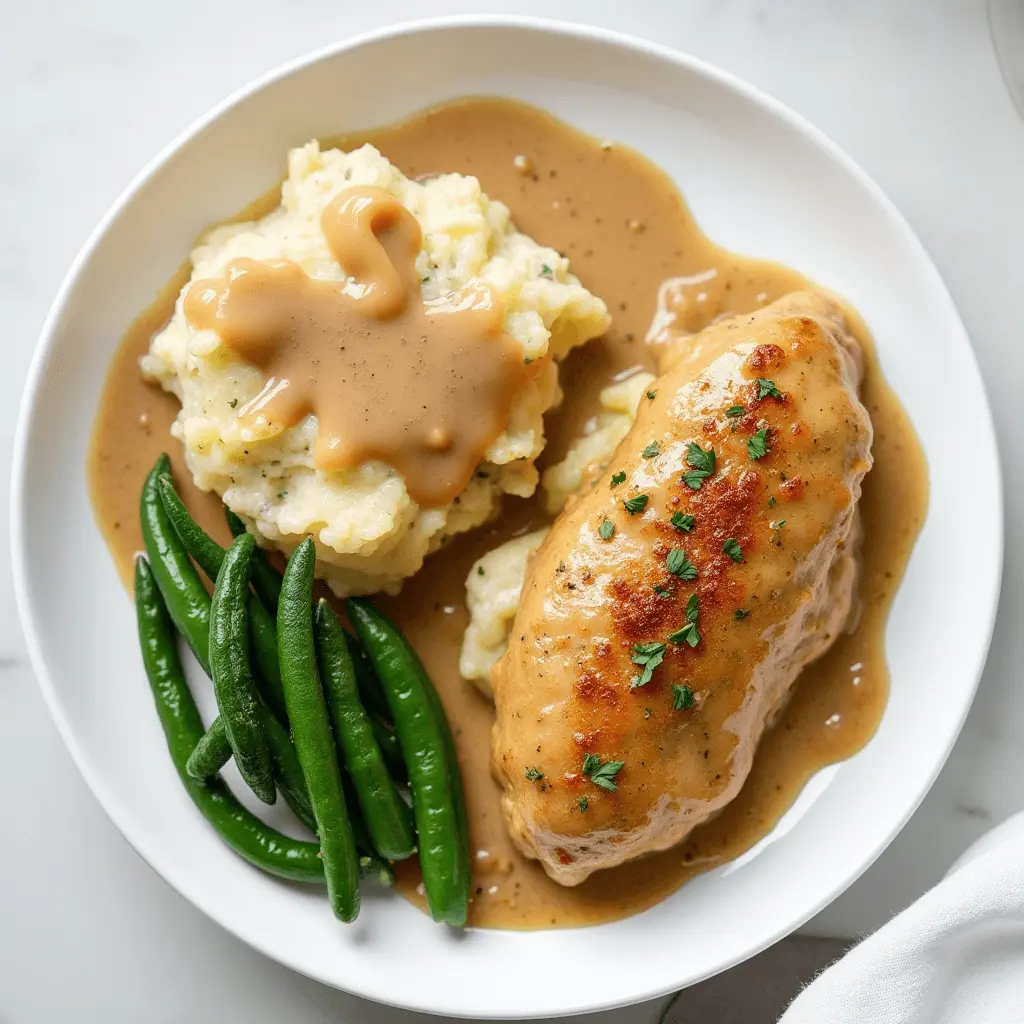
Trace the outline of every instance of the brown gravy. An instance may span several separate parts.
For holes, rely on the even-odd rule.
[[[411,498],[424,507],[446,505],[465,489],[488,447],[505,428],[515,393],[545,367],[546,360],[525,360],[520,345],[503,331],[501,307],[488,287],[469,288],[429,303],[422,301],[415,261],[422,247],[421,228],[411,213],[384,188],[355,186],[339,194],[325,207],[319,223],[332,255],[348,277],[344,282],[317,281],[291,260],[235,259],[218,279],[195,281],[184,299],[184,314],[198,329],[213,330],[238,356],[262,369],[267,379],[260,392],[237,411],[240,426],[270,437],[314,412],[319,424],[315,463],[322,470],[354,469],[369,460],[381,460],[402,474]]]
[[[676,849],[596,875],[580,886],[564,889],[514,850],[500,814],[499,789],[490,774],[491,705],[458,675],[458,654],[466,621],[463,581],[474,559],[511,536],[545,522],[540,500],[506,499],[496,523],[459,538],[430,558],[398,598],[380,601],[405,631],[431,672],[453,724],[465,781],[474,853],[474,892],[469,924],[482,927],[541,928],[595,924],[639,912],[664,898],[693,876],[737,857],[770,831],[813,773],[858,751],[876,731],[889,690],[883,643],[887,614],[926,511],[927,473],[921,449],[901,406],[881,377],[868,331],[851,316],[867,355],[863,399],[873,419],[875,466],[866,478],[861,505],[864,531],[861,615],[856,629],[804,672],[786,709],[759,747],[752,773],[735,801]],[[620,145],[607,148],[535,108],[504,100],[473,98],[426,111],[401,124],[330,141],[347,149],[369,140],[411,177],[453,170],[478,176],[486,193],[507,203],[519,229],[570,257],[574,274],[608,304],[614,323],[609,333],[570,355],[560,372],[567,402],[547,420],[549,443],[542,461],[555,461],[597,408],[597,394],[613,374],[632,366],[653,367],[653,355],[643,343],[663,280],[686,276],[674,313],[687,329],[697,330],[720,312],[748,312],[808,283],[793,270],[726,252],[703,237],[673,182],[640,155]],[[169,449],[180,489],[194,515],[221,541],[229,539],[217,498],[192,488],[179,449],[167,435],[178,402],[139,379],[137,362],[154,332],[165,323],[188,273],[185,267],[128,332],[111,368],[93,436],[89,475],[96,515],[127,583],[133,552],[141,547],[136,506],[142,480],[160,450]],[[400,891],[422,907],[415,863],[399,864]],[[276,203],[276,193],[255,207],[259,216]]]

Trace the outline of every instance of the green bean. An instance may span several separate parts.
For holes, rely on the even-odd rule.
[[[157,484],[161,500],[168,517],[184,548],[211,581],[216,581],[226,551],[195,522],[174,487],[171,477],[165,474],[160,477]],[[264,698],[282,721],[287,721],[281,687],[276,638],[276,625],[273,618],[256,595],[248,594],[248,609],[252,654],[265,686],[261,687]],[[254,547],[253,557],[258,553]]]
[[[342,771],[343,793],[348,810],[354,838],[359,857],[360,877],[374,877],[382,884],[389,887],[395,885],[396,877],[390,864],[379,856],[373,848],[367,827],[360,811],[359,802],[350,778]]]
[[[222,716],[218,715],[200,739],[186,762],[186,770],[191,777],[197,779],[207,779],[217,774],[232,757],[232,751]]]
[[[257,547],[252,560],[252,581],[258,595],[269,610],[276,611],[281,587],[281,575],[271,563],[264,552]],[[245,523],[225,505],[224,509],[227,522],[233,538],[247,532]]]
[[[372,665],[360,641],[350,631],[344,630],[344,637],[355,670],[360,699],[363,705],[371,714],[371,722],[376,739],[395,782],[403,783],[407,782],[407,774],[398,739],[390,724],[391,713]]]
[[[261,695],[280,718],[286,719],[276,644],[276,624],[256,596],[248,592],[247,597],[252,652],[259,672],[256,682]],[[177,493],[170,476],[165,474],[158,477],[157,486],[167,517],[185,549],[204,573],[214,582],[226,557],[224,549],[195,522]],[[216,774],[232,755],[223,718],[217,717],[188,760],[187,769],[194,778],[206,778]],[[280,734],[274,733],[277,749],[267,734],[272,764],[280,791],[299,818],[307,824],[311,819],[308,802],[288,779],[281,779],[282,764],[296,760],[286,733],[277,726],[287,743],[287,750],[280,742]],[[266,733],[266,716],[262,716]]]
[[[209,675],[208,646],[210,606],[210,597],[202,583],[186,551],[169,520],[159,494],[158,481],[161,476],[170,473],[170,460],[166,454],[161,454],[143,485],[140,504],[142,535],[153,574],[175,626],[184,637],[202,667]]]
[[[394,729],[384,724],[375,717],[371,717],[371,726],[376,740],[392,778],[398,785],[404,785],[409,780],[399,741]]]
[[[247,603],[249,563],[255,543],[251,535],[235,539],[223,560],[214,589],[209,623],[210,643],[210,662],[215,695],[239,773],[260,800],[271,805],[276,797],[269,751],[259,712],[259,698],[249,664]]]
[[[442,702],[417,654],[405,640],[404,636],[396,630],[399,639],[404,645],[413,662],[418,668],[424,681],[427,698],[440,725],[446,760],[449,768],[458,832],[458,850],[460,870],[459,879],[460,892],[464,895],[466,901],[462,904],[463,922],[468,911],[468,897],[471,879],[471,853],[468,818],[462,774],[452,733]]]
[[[424,667],[397,628],[367,602],[350,599],[346,605],[349,617],[374,666],[390,708],[407,767],[419,840],[419,854],[429,909],[433,919],[460,926],[465,924],[468,908],[470,865],[468,833],[460,769],[443,709]]]
[[[260,715],[269,750],[274,777],[279,791],[297,818],[315,834],[316,824],[301,768],[289,735],[270,710],[261,705]],[[187,760],[186,769],[193,778],[202,779],[214,776],[233,757],[223,718],[219,715],[211,724]]]
[[[258,673],[257,684],[264,699],[282,724],[287,724],[288,720],[281,678],[277,644],[277,629],[275,621],[258,598],[250,593],[248,597],[249,629],[252,653]]]
[[[193,518],[175,489],[172,478],[169,474],[163,474],[156,480],[160,498],[171,524],[186,550],[198,566],[211,581],[216,581],[225,553],[224,548],[205,532]]]
[[[354,786],[362,813],[371,837],[373,848],[390,861],[405,859],[415,850],[415,839],[408,807],[399,795],[374,736],[370,718],[360,702],[352,662],[345,643],[343,629],[326,600],[320,599],[313,624],[320,676],[337,743],[348,775]]]
[[[295,745],[308,789],[316,820],[329,896],[335,915],[344,921],[353,921],[359,912],[358,861],[350,820],[346,808],[338,759],[316,663],[311,606],[316,549],[308,537],[291,555],[284,575],[278,609],[278,646],[283,687]]]
[[[263,707],[261,711],[275,778],[278,788],[286,803],[300,822],[312,832],[317,834],[317,825],[305,780],[297,754],[287,731],[267,708]]]
[[[368,711],[385,720],[390,721],[391,713],[372,665],[363,646],[355,635],[346,630],[345,639],[355,671],[361,701]]]
[[[166,606],[150,566],[143,557],[136,560],[135,595],[139,633],[144,665],[170,755],[176,770],[190,798],[206,819],[233,850],[256,867],[282,878],[300,882],[324,882],[324,873],[318,844],[291,839],[266,825],[240,804],[220,778],[203,782],[192,778],[186,770],[186,761],[203,735],[202,721],[187,685],[178,655],[176,640]]]

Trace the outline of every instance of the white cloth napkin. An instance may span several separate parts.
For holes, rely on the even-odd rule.
[[[1024,815],[1018,815],[995,829],[961,859],[941,883],[815,979],[789,1007],[779,1024],[1022,1024],[1024,1020]]]

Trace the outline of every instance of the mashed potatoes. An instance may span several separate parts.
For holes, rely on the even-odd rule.
[[[466,582],[466,598],[470,621],[465,633],[460,658],[460,672],[464,678],[475,681],[484,692],[490,694],[490,671],[507,649],[509,632],[519,602],[529,558],[547,535],[548,529],[544,528],[506,542],[480,558],[471,569]]]
[[[470,619],[464,638],[460,658],[460,674],[490,695],[490,671],[507,649],[508,638],[519,602],[529,559],[549,531],[545,528],[502,544],[479,559],[471,569],[466,582],[466,598]],[[587,424],[583,435],[572,443],[564,459],[546,470],[542,479],[546,508],[555,515],[570,496],[601,472],[635,420],[637,407],[655,378],[647,372],[638,372],[602,390],[600,395],[601,413]]]
[[[647,372],[638,372],[603,389],[600,394],[601,413],[586,424],[583,435],[572,443],[564,459],[548,468],[543,474],[542,483],[547,511],[553,515],[561,510],[569,496],[579,491],[588,480],[602,471],[608,459],[629,431],[636,417],[636,411],[649,386],[656,378]]]
[[[488,285],[504,309],[504,330],[521,345],[527,361],[553,356],[551,364],[517,394],[504,430],[489,447],[470,485],[446,507],[422,508],[410,498],[402,476],[383,462],[369,461],[351,470],[323,472],[313,464],[318,425],[314,415],[268,436],[243,428],[236,411],[257,395],[265,382],[258,368],[238,359],[213,330],[197,330],[185,317],[180,296],[168,327],[155,337],[142,363],[142,373],[176,395],[183,405],[171,432],[183,443],[188,465],[199,488],[218,492],[263,543],[289,552],[308,533],[318,542],[318,572],[339,595],[399,590],[401,581],[418,570],[424,557],[454,534],[478,526],[492,514],[502,493],[530,495],[538,483],[534,461],[544,446],[542,414],[560,400],[555,360],[606,329],[610,321],[603,301],[590,294],[568,270],[568,260],[515,230],[506,207],[483,194],[476,178],[449,173],[423,182],[411,181],[368,144],[353,152],[322,151],[315,141],[290,152],[280,207],[261,220],[215,228],[192,253],[192,281],[214,277],[241,256],[262,261],[288,258],[315,280],[345,281],[320,229],[320,213],[339,192],[356,185],[376,185],[390,192],[414,215],[422,230],[423,244],[416,263],[423,299],[432,299],[471,284]]]

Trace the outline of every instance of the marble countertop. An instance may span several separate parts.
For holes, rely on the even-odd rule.
[[[991,398],[1004,460],[1007,532],[1003,593],[992,649],[978,697],[958,744],[933,790],[894,844],[860,881],[808,926],[809,934],[854,937],[873,929],[929,887],[976,837],[1023,805],[1024,747],[1015,736],[1024,714],[1019,667],[1024,654],[1024,461],[1016,455],[1024,374],[1020,297],[1024,292],[1024,130],[998,72],[982,0],[867,0],[856,5],[827,0],[587,0],[479,4],[385,0],[362,5],[314,0],[177,0],[174,6],[103,0],[84,5],[36,0],[8,10],[0,40],[0,92],[5,98],[0,156],[0,305],[7,317],[0,382],[0,482],[8,487],[11,441],[24,376],[48,304],[87,233],[145,161],[214,102],[260,73],[329,40],[420,15],[477,11],[521,13],[601,24],[674,45],[737,73],[795,108],[833,137],[882,185],[909,220],[941,269],[971,334]],[[116,832],[73,769],[34,685],[14,607],[7,545],[0,547],[0,776],[6,780],[0,852],[0,1023],[65,1019],[117,1021],[254,1020],[411,1022],[425,1017],[381,1009],[325,989],[265,960],[214,926],[157,878]],[[719,1000],[744,985],[710,988],[692,1002],[687,1021],[769,1020]],[[962,552],[950,552],[950,622],[935,624],[936,642],[947,642],[958,603],[971,598],[957,590],[956,561],[970,556],[969,527]],[[784,967],[797,982],[822,957],[813,953]],[[655,1009],[648,1007],[592,1019],[653,1021]]]

